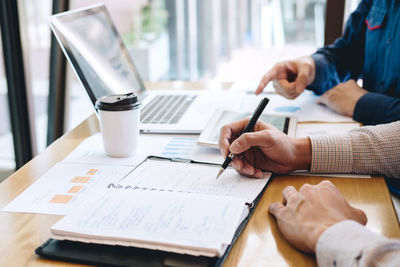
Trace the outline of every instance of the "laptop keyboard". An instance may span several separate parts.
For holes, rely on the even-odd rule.
[[[187,110],[193,102],[197,96],[195,95],[157,95],[152,99],[148,105],[141,110],[140,119],[141,123],[150,124],[177,124]]]

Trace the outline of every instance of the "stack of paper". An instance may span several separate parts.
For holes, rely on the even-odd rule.
[[[268,182],[270,174],[265,174],[265,178],[257,179],[249,179],[238,174],[235,170],[228,168],[220,178],[216,181],[215,176],[219,169],[218,165],[198,163],[180,162],[156,158],[151,158],[142,163],[126,177],[117,183],[110,183],[108,192],[95,201],[75,208],[50,229],[56,239],[77,241],[93,243],[128,246],[167,251],[184,254],[210,256],[208,257],[221,256],[232,242],[236,229],[248,214],[249,209]]]
[[[70,213],[52,227],[51,231],[55,238],[71,240],[89,243],[129,246],[193,255],[197,256],[201,255],[210,257],[223,255],[226,248],[232,241],[235,231],[243,217],[247,215],[248,209],[245,204],[245,200],[240,198],[199,195],[184,193],[165,192],[123,191],[113,190],[94,203],[86,206],[82,206]]]

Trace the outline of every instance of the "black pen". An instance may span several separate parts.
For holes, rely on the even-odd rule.
[[[252,116],[250,120],[245,128],[240,134],[239,136],[243,134],[244,133],[250,132],[254,127],[258,119],[262,113],[269,101],[268,97],[264,97],[260,102]],[[233,159],[235,155],[236,154],[230,153],[221,166],[221,167],[216,178],[217,180],[219,177],[225,170],[229,165]]]

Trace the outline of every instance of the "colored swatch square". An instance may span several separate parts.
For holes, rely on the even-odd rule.
[[[88,175],[95,175],[98,171],[98,169],[91,169],[85,174]]]
[[[56,195],[48,202],[52,203],[63,204],[67,204],[73,197],[74,196],[68,195]]]
[[[92,177],[82,176],[76,176],[69,182],[74,183],[87,183],[91,178]]]
[[[77,193],[84,187],[82,186],[73,186],[69,189],[68,193],[75,194],[73,193]]]

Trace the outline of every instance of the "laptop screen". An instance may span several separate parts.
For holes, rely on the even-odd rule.
[[[93,104],[99,98],[106,95],[115,94],[120,94],[132,92],[139,94],[144,90],[144,85],[125,46],[112,21],[105,7],[101,5],[95,7],[62,13],[50,17],[50,25],[60,44],[65,54],[89,96]]]

